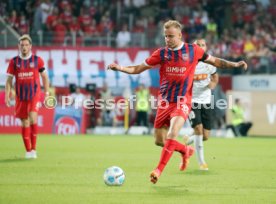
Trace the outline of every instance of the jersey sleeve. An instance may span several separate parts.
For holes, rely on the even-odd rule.
[[[198,45],[194,44],[195,48],[195,56],[198,61],[206,61],[204,60],[208,59],[209,55],[200,47]]]
[[[144,63],[148,66],[152,66],[159,65],[161,62],[160,53],[160,49],[159,49],[155,51],[154,51],[151,56],[146,59]]]
[[[217,72],[217,68],[215,66],[211,65],[210,64],[211,70],[211,75],[215,74]]]
[[[14,76],[15,74],[14,59],[11,59],[8,66],[7,70],[6,74],[7,72],[7,75]]]
[[[39,72],[43,72],[45,70],[44,63],[43,59],[39,57],[38,58],[38,68]]]

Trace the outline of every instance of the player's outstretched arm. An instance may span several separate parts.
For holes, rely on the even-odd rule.
[[[122,66],[115,63],[113,63],[107,66],[109,67],[106,69],[110,69],[114,71],[118,71],[130,74],[139,74],[144,71],[151,68],[151,66],[148,66],[143,63],[139,65],[127,66]]]
[[[5,88],[5,103],[7,107],[10,107],[10,96],[12,85],[13,76],[7,76],[7,78]]]
[[[46,71],[44,71],[40,73],[41,77],[42,77],[42,81],[44,89],[46,95],[49,95],[49,79],[47,74]]]
[[[211,75],[211,80],[209,84],[208,83],[208,88],[213,89],[215,88],[219,81],[219,75],[216,73],[215,73]]]
[[[221,69],[228,68],[243,68],[245,71],[247,68],[247,63],[245,61],[233,62],[229,61],[219,58],[209,55],[209,57],[203,62],[205,62],[214,66],[218,68],[223,68]]]

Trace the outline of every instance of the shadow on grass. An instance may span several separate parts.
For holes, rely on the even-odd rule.
[[[185,174],[190,175],[197,175],[201,176],[208,175],[212,175],[216,174],[216,173],[212,171],[208,171],[196,170],[191,170],[186,172],[185,173]]]
[[[172,196],[174,197],[178,195],[178,196],[180,195],[189,194],[189,189],[188,185],[175,185],[171,186],[155,186],[154,188],[158,194],[159,194],[165,197]]]
[[[1,158],[0,163],[9,163],[18,162],[22,162],[31,161],[31,159],[19,158],[15,157],[15,158],[6,159],[2,159]]]

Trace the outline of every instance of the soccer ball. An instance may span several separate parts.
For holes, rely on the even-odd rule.
[[[116,166],[113,166],[106,169],[103,176],[105,184],[109,186],[119,186],[123,184],[125,180],[125,176],[124,172],[120,167]]]

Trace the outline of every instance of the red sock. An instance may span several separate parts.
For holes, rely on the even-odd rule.
[[[181,153],[182,154],[184,154],[186,150],[186,146],[184,144],[180,143],[179,142],[175,140],[175,151],[177,151]]]
[[[26,151],[29,152],[31,151],[31,147],[30,136],[30,127],[22,127],[22,136]]]
[[[164,146],[162,150],[161,157],[158,165],[157,168],[162,172],[166,165],[170,159],[175,149],[176,143],[176,141],[172,139],[167,139]]]
[[[31,137],[31,144],[32,148],[30,149],[35,150],[36,150],[36,146],[37,136],[37,131],[38,133],[37,128],[37,124],[32,124],[31,127],[31,135],[30,133]]]

